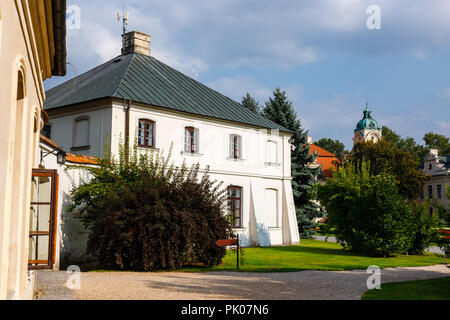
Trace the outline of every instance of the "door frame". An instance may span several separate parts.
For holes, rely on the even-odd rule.
[[[48,254],[48,260],[28,260],[28,270],[47,269],[52,269],[55,262],[56,244],[56,230],[58,198],[58,189],[59,179],[58,174],[56,169],[32,169],[32,177],[51,177],[51,196],[50,203],[46,202],[35,202],[31,201],[29,206],[33,205],[46,204],[50,205],[50,213],[49,230],[48,232],[38,231],[29,231],[29,237],[43,235],[48,235],[49,239]]]

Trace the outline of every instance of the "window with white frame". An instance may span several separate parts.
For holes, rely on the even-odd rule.
[[[187,126],[186,128],[185,126],[184,141],[184,152],[191,153],[199,153],[199,138],[198,129],[191,126]]]
[[[81,116],[74,119],[73,130],[73,147],[76,148],[85,148],[89,147],[89,136],[90,124],[90,120],[88,116]]]
[[[276,164],[277,162],[277,142],[276,142],[272,140],[268,140],[266,144],[266,163],[272,164]]]
[[[241,143],[242,145],[242,140],[241,136],[233,134],[231,134],[229,140],[229,157],[233,159],[242,159],[242,148]]]

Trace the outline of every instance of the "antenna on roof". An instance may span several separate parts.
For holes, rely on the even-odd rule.
[[[117,19],[119,22],[122,18],[123,28],[123,34],[127,33],[126,32],[126,28],[128,24],[129,14],[129,13],[127,10],[125,14],[125,7],[123,7],[123,10],[122,17],[118,11],[117,14]]]

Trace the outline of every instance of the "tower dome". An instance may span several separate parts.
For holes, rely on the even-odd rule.
[[[375,119],[373,119],[371,115],[371,111],[368,108],[368,104],[366,104],[366,108],[364,112],[363,111],[364,117],[358,123],[356,127],[355,131],[360,131],[365,129],[374,130],[380,130],[380,127]]]
[[[354,131],[354,143],[366,141],[378,142],[382,137],[381,128],[376,120],[371,117],[371,112],[368,107],[368,105],[366,102],[366,107],[363,113],[364,114],[363,118],[358,122],[356,127]]]

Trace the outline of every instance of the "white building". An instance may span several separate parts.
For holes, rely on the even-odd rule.
[[[354,136],[353,140],[355,145],[358,142],[362,142],[371,141],[376,143],[382,139],[382,131],[377,121],[371,117],[371,112],[368,107],[368,105],[366,102],[366,108],[363,114],[364,114],[363,119],[359,121],[355,130],[354,131]]]
[[[436,201],[439,205],[447,205],[450,201],[447,197],[446,193],[446,189],[450,184],[450,155],[439,156],[439,151],[436,149],[431,149],[424,161],[423,167],[423,171],[425,174],[430,176],[430,180],[424,185],[421,196],[421,200],[424,200],[426,198],[432,201]],[[434,209],[430,208],[430,212]]]
[[[47,259],[43,256],[32,259],[32,253],[39,239],[41,243],[50,241],[48,231],[37,232],[33,228],[36,222],[33,218],[33,212],[38,206],[49,209],[47,204],[38,205],[36,190],[41,177],[32,173],[32,168],[37,168],[38,158],[39,131],[48,119],[42,107],[45,96],[43,81],[53,76],[63,76],[66,71],[65,24],[66,0],[0,0],[0,109],[3,121],[0,127],[0,293],[0,299],[31,299],[33,295],[34,271],[39,263]]]
[[[299,238],[291,182],[290,154],[291,150],[290,139],[292,133],[286,129],[162,63],[150,55],[150,36],[137,32],[131,32],[123,35],[123,46],[121,55],[83,74],[48,91],[45,107],[51,120],[45,130],[48,136],[65,150],[78,154],[102,156],[105,144],[109,144],[114,154],[120,142],[130,145],[137,139],[140,151],[162,150],[166,154],[172,146],[172,159],[177,166],[184,161],[189,165],[199,163],[203,171],[208,165],[211,178],[225,182],[229,193],[230,212],[234,217],[234,229],[240,236],[244,245],[256,245],[265,246],[299,243]]]

